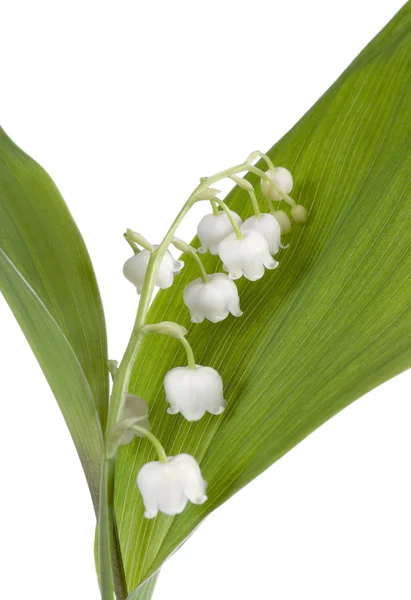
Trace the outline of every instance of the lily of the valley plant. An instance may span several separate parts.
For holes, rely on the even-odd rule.
[[[136,319],[122,361],[108,360],[104,315],[93,270],[82,238],[60,194],[48,175],[0,130],[0,288],[33,349],[61,409],[82,462],[96,513],[95,558],[102,600],[150,600],[162,563],[174,552],[206,516],[315,429],[362,394],[411,366],[411,244],[409,176],[410,168],[410,66],[411,6],[409,2],[289,133],[267,153],[254,152],[238,165],[201,179],[162,240],[148,240],[134,229],[137,213],[127,229],[123,272],[136,303]],[[189,243],[178,236],[178,228],[189,211],[200,202],[210,209],[197,225],[197,237]],[[235,185],[227,198],[222,199],[217,185],[227,178]]]

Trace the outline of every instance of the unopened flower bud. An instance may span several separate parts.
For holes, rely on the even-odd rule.
[[[288,216],[284,211],[280,210],[274,212],[274,216],[278,222],[280,226],[282,234],[286,234],[290,232],[291,230],[291,222]]]
[[[261,189],[264,196],[272,201],[281,200],[281,192],[288,194],[291,192],[293,185],[293,179],[290,171],[283,167],[275,167],[274,170],[270,169],[266,173],[273,183],[273,185],[265,179],[261,179]]]
[[[308,213],[304,206],[300,205],[296,205],[292,207],[291,212],[291,216],[296,223],[303,224],[307,222],[308,218]]]

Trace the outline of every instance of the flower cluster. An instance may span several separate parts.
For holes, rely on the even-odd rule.
[[[123,271],[126,278],[134,284],[144,306],[148,304],[155,285],[162,289],[169,288],[184,266],[184,262],[175,260],[170,251],[170,244],[192,257],[199,269],[199,276],[184,288],[183,299],[193,323],[201,323],[206,319],[216,324],[231,315],[238,318],[242,315],[238,290],[235,281],[243,277],[252,282],[262,278],[266,269],[272,270],[278,267],[277,254],[283,247],[281,236],[290,232],[292,221],[302,224],[307,220],[307,211],[289,196],[293,186],[292,174],[285,167],[275,167],[268,156],[260,152],[254,152],[242,164],[202,180],[185,205],[186,212],[197,202],[205,200],[210,201],[212,212],[201,219],[197,229],[197,234],[201,244],[198,250],[173,235],[181,219],[177,218],[161,245],[153,245],[138,233],[128,230],[125,236],[135,254],[125,262]],[[130,443],[135,435],[144,436],[151,441],[156,448],[159,460],[144,465],[137,476],[137,485],[142,495],[147,519],[155,517],[159,511],[171,515],[182,513],[188,501],[200,505],[207,499],[205,494],[206,484],[195,459],[187,454],[168,457],[157,438],[151,432],[148,420],[148,408],[143,399],[128,395],[123,408],[118,445]],[[213,368],[196,364],[193,351],[186,337],[187,331],[180,325],[170,322],[141,325],[141,334],[157,333],[173,337],[181,343],[187,355],[187,366],[178,366],[168,371],[164,380],[165,398],[169,405],[167,412],[171,415],[181,414],[187,421],[198,421],[207,413],[218,416],[225,410],[225,402],[221,375]],[[210,186],[223,178],[230,178],[249,195],[255,214],[244,221],[218,197],[219,191]],[[199,255],[207,253],[220,257],[224,272],[208,274]],[[254,187],[249,180],[237,174],[247,172],[259,177],[261,194],[268,204],[268,212],[261,212]],[[284,210],[274,209],[273,201],[283,201],[291,207],[290,218]],[[269,168],[265,171],[252,164],[258,158],[262,158]]]

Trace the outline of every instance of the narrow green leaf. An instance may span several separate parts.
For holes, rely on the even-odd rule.
[[[100,466],[101,431],[106,421],[108,402],[108,381],[106,336],[103,310],[92,266],[82,238],[57,188],[44,170],[14,144],[0,127],[0,247],[2,254],[1,291],[4,295],[27,337],[55,393],[83,462],[95,502],[97,497],[94,475]],[[91,459],[95,465],[88,464]]]
[[[102,439],[101,429],[91,390],[80,364],[67,338],[45,305],[2,249],[0,249],[0,283],[1,289],[8,303],[13,306],[13,312],[34,352],[58,402],[74,441],[87,478],[94,503],[98,506],[98,496]]]
[[[190,257],[185,257],[187,266],[171,288],[158,294],[148,319],[151,323],[168,319],[186,325],[198,364],[214,366],[223,377],[228,407],[221,417],[207,416],[195,424],[167,414],[162,379],[171,367],[184,364],[184,354],[175,340],[151,336],[144,341],[129,391],[145,398],[151,406],[150,419],[153,431],[161,439],[169,455],[187,451],[199,460],[208,485],[208,502],[200,507],[192,505],[178,517],[159,516],[153,521],[144,520],[142,502],[134,481],[141,465],[155,457],[149,443],[139,439],[119,453],[116,486],[117,518],[129,590],[148,578],[208,514],[333,415],[371,389],[411,366],[411,238],[409,177],[411,169],[410,140],[411,6],[409,2],[348,68],[324,96],[269,153],[275,164],[289,168],[295,176],[294,198],[309,209],[310,219],[306,227],[292,229],[289,249],[280,252],[280,267],[255,283],[239,281],[243,317],[214,324],[189,325],[189,316],[181,298],[184,286],[198,275]],[[246,191],[237,188],[228,196],[229,205],[245,218],[252,212]],[[214,257],[206,258],[208,273],[222,268]]]

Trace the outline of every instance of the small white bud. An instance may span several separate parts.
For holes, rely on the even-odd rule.
[[[127,394],[123,411],[122,419],[129,419],[133,417],[139,418],[137,425],[149,431],[151,430],[148,416],[149,412],[149,408],[146,402],[141,398],[131,394]],[[122,436],[119,445],[127,445],[133,440],[134,436],[143,437],[140,433],[132,431],[125,431]]]
[[[272,185],[267,180],[263,179],[261,181],[261,189],[264,196],[272,201],[281,200],[281,196],[277,190],[288,194],[291,192],[293,185],[293,179],[290,171],[283,167],[277,167],[273,170],[271,169],[266,172],[266,175],[270,178],[274,185]]]
[[[246,231],[253,230],[258,232],[263,235],[268,244],[270,253],[271,255],[275,255],[279,251],[281,244],[281,230],[280,225],[274,216],[268,213],[263,213],[259,216],[253,216],[246,220],[241,227],[241,231]]]
[[[218,255],[218,245],[222,239],[232,232],[233,228],[227,215],[224,211],[219,211],[218,215],[208,214],[201,219],[197,229],[197,234],[201,243],[201,247],[197,250],[201,253],[205,253],[208,249],[212,255]],[[239,215],[233,211],[230,211],[234,219],[239,226],[241,225],[242,221]]]
[[[214,323],[220,322],[225,319],[230,313],[234,316],[238,317],[243,314],[240,308],[239,296],[237,288],[235,284],[226,274],[221,273],[217,273],[212,275],[208,275],[209,282],[205,283],[199,278],[191,282],[185,287],[183,295],[184,302],[190,311],[191,319],[192,323],[201,323],[205,318]]]
[[[280,226],[282,234],[286,234],[290,232],[291,230],[291,222],[288,216],[284,211],[280,210],[274,212],[274,216],[278,222]]]
[[[301,205],[296,205],[292,207],[291,212],[291,216],[296,223],[303,224],[307,222],[308,218],[308,213],[306,209]]]
[[[208,499],[205,493],[207,484],[202,476],[200,468],[196,460],[187,453],[168,458],[167,464],[156,461],[145,464],[137,475],[137,485],[142,495],[145,508],[145,518],[155,518],[159,512],[172,516],[182,513],[186,506],[188,501],[198,505],[202,504]]]
[[[253,230],[245,231],[242,239],[237,239],[235,233],[231,234],[222,240],[218,247],[218,253],[224,265],[224,269],[228,272],[231,279],[238,279],[243,275],[251,281],[259,280],[264,274],[264,266],[268,269],[274,269],[278,266],[278,262],[271,257],[268,244],[263,235],[257,231]]]
[[[207,411],[215,415],[219,415],[224,411],[225,405],[225,400],[223,396],[223,383],[221,377],[218,372],[210,367],[205,367],[197,365],[195,369],[191,369],[188,367],[177,367],[170,370],[165,377],[164,384],[166,399],[171,407],[166,411],[170,414],[181,413],[187,421],[196,421],[202,418]]]
[[[136,286],[138,295],[141,293],[145,276],[150,258],[151,252],[147,250],[143,250],[126,261],[123,268],[123,274],[128,280]],[[180,272],[184,265],[184,261],[176,261],[168,250],[167,250],[161,262],[156,281],[156,285],[162,289],[168,289],[173,283],[174,279],[174,275]],[[155,250],[159,246],[154,246]]]

